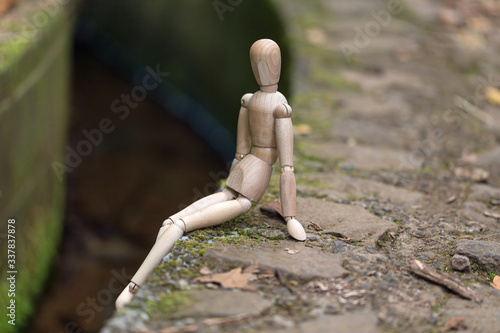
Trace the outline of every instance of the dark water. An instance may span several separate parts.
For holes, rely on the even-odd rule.
[[[55,266],[45,293],[39,303],[36,313],[26,332],[98,332],[106,319],[114,313],[114,301],[142,261],[152,245],[163,220],[194,200],[215,190],[219,178],[225,175],[226,166],[207,145],[185,126],[147,98],[137,103],[127,104],[123,97],[132,93],[133,87],[84,50],[76,50],[74,60],[72,113],[70,124],[70,148],[89,155],[75,159],[77,166],[68,175],[68,185],[64,237]],[[129,112],[113,113],[111,105],[115,99],[120,99],[120,106],[127,107]]]

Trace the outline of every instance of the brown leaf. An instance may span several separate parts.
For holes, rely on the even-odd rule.
[[[473,181],[478,182],[485,182],[487,181],[489,176],[489,172],[483,169],[479,168],[475,168],[472,171],[472,173],[471,177]]]
[[[454,329],[455,329],[463,322],[465,318],[460,316],[456,316],[449,319],[443,327],[442,330],[444,332]]]
[[[214,273],[207,267],[205,266],[200,269],[200,273],[204,275],[208,275]]]
[[[266,270],[260,273],[263,275],[267,275],[272,276],[276,275],[274,274],[276,273],[271,270]]]
[[[500,290],[500,276],[496,275],[495,276],[493,279],[493,282],[489,284],[493,287],[499,290]]]
[[[311,28],[306,30],[306,37],[308,41],[312,44],[317,45],[322,45],[326,44],[327,40],[327,36],[324,31],[318,28]]]
[[[470,179],[471,177],[471,172],[468,170],[464,168],[460,167],[457,167],[453,169],[453,171],[454,177],[458,179]]]
[[[288,254],[296,254],[300,252],[299,250],[295,250],[287,248],[283,249],[286,251],[287,251]]]
[[[282,217],[283,217],[282,209],[281,208],[281,204],[279,199],[276,199],[272,200],[263,204],[260,209],[261,209],[262,212],[270,214],[279,215]]]
[[[259,268],[258,263],[254,264],[253,264],[245,268],[243,271],[244,274],[255,274],[259,273]]]
[[[472,240],[474,239],[473,236],[469,235],[462,235],[458,238],[463,239],[468,239]]]
[[[241,272],[243,268],[239,267],[227,272],[221,273],[208,276],[198,277],[193,280],[194,282],[209,283],[218,283],[223,287],[229,289],[239,289],[244,290],[255,291],[256,289],[253,285],[248,284],[249,280],[249,275]]]
[[[500,90],[494,87],[487,87],[485,93],[487,99],[491,104],[495,104],[500,105]]]
[[[350,238],[340,238],[338,239],[347,243],[351,243],[352,241],[352,239]]]
[[[457,198],[457,196],[455,195],[453,195],[449,197],[446,201],[447,204],[450,204],[454,202]]]
[[[0,14],[2,14],[8,11],[17,1],[18,0],[0,0]]]
[[[293,130],[294,134],[301,135],[310,135],[312,132],[312,127],[306,124],[298,124],[300,125],[295,125],[293,126]]]

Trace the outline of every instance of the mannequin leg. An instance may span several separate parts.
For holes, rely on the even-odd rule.
[[[231,200],[223,202],[219,202],[178,220],[167,228],[161,235],[136,273],[132,278],[130,283],[119,296],[115,304],[118,309],[129,303],[133,297],[135,292],[146,280],[149,275],[162,259],[172,248],[177,240],[181,238],[184,233],[190,231],[201,228],[220,224],[249,211],[251,208],[251,201],[247,198],[241,196],[235,200]]]
[[[157,240],[158,240],[163,232],[172,224],[179,219],[197,212],[211,205],[226,201],[233,199],[237,197],[237,193],[232,189],[226,188],[221,192],[215,193],[204,198],[200,199],[184,209],[166,219],[163,223],[158,233]]]

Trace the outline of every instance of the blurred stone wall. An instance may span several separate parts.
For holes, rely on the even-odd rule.
[[[58,248],[61,235],[64,209],[65,183],[57,177],[53,164],[55,160],[64,160],[63,151],[66,142],[69,107],[69,89],[71,42],[76,1],[64,0],[38,1],[20,1],[0,18],[0,136],[0,277],[0,304],[2,319],[0,325],[0,332],[11,332],[23,325],[33,310],[34,300],[40,295],[51,268],[51,262]],[[15,219],[15,267],[7,267],[7,223],[8,219]],[[11,299],[15,300],[15,326],[7,323],[7,306],[11,304]],[[18,271],[15,275],[15,296],[8,292],[10,288],[6,275],[8,270]]]

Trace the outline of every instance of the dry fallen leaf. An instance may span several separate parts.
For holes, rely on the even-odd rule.
[[[324,31],[318,28],[311,28],[307,30],[306,31],[306,37],[308,41],[312,44],[319,45],[324,45],[327,41],[327,37]]]
[[[493,287],[499,290],[500,290],[500,276],[496,275],[495,276],[493,279],[493,282],[489,284]]]
[[[18,0],[0,0],[0,14],[2,14],[8,11],[17,1]]]
[[[200,269],[200,273],[204,275],[208,275],[214,273],[207,267],[205,266]]]
[[[466,153],[464,152],[460,158],[460,161],[464,163],[474,163],[476,162],[478,158],[477,154],[471,153]]]
[[[287,248],[285,248],[285,252],[286,250],[288,254],[296,254],[300,252],[299,250],[295,250]]]
[[[450,204],[454,202],[455,200],[456,202],[457,196],[455,195],[453,195],[449,197],[446,201],[447,204]]]
[[[259,267],[258,263],[254,264],[253,264],[245,268],[243,271],[244,274],[258,274],[260,270]]]
[[[470,31],[461,31],[457,36],[457,40],[464,46],[472,50],[476,50],[482,48],[486,45],[486,40],[482,34],[476,32]]]
[[[470,179],[471,177],[471,172],[468,170],[464,168],[460,167],[457,167],[453,169],[453,171],[454,177],[458,179]]]
[[[449,319],[443,327],[442,330],[444,332],[454,329],[455,329],[463,322],[465,318],[460,316],[456,316]]]
[[[482,16],[477,16],[473,17],[466,18],[466,22],[469,27],[474,31],[481,33],[487,33],[491,31],[493,26],[492,25],[491,21],[489,19]]]
[[[262,272],[261,271],[261,275],[263,275],[274,276],[275,274],[276,273],[271,270],[266,270]]]
[[[472,170],[472,174],[471,177],[473,181],[480,182],[486,182],[489,176],[489,172],[483,169],[479,168],[475,168]]]
[[[222,287],[230,289],[239,289],[244,290],[255,291],[256,289],[253,285],[248,284],[249,280],[249,274],[242,273],[242,268],[238,267],[228,272],[221,273],[208,276],[198,277],[193,280],[194,282],[209,283],[219,283]]]
[[[276,215],[277,214],[283,217],[283,215],[281,207],[281,203],[279,199],[275,199],[273,200],[272,200],[263,204],[260,209],[261,209],[261,211],[265,213],[270,214]]]
[[[295,125],[293,126],[293,130],[294,134],[301,135],[310,135],[312,132],[312,127],[306,124],[298,124],[300,125]]]
[[[487,99],[491,104],[495,104],[500,105],[500,90],[494,87],[487,87],[485,91],[485,95]]]

